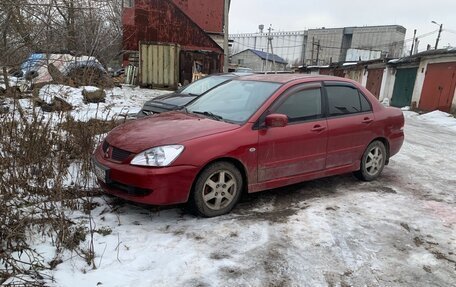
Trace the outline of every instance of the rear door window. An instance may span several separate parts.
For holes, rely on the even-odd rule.
[[[371,107],[369,103],[365,97],[355,87],[345,86],[339,86],[336,85],[332,86],[326,86],[326,90],[328,101],[329,116],[335,116],[353,114],[370,111]]]

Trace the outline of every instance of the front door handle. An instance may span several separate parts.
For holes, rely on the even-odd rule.
[[[322,131],[326,129],[326,127],[319,125],[315,125],[311,130],[311,131],[318,132]]]
[[[365,117],[362,122],[363,123],[367,124],[373,122],[373,119],[369,118],[370,117]]]

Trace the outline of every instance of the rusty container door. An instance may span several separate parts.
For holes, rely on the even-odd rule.
[[[174,44],[154,43],[140,43],[140,85],[145,86],[163,88],[177,89],[179,80],[179,57],[180,49],[179,45]]]
[[[456,83],[456,61],[447,63],[429,64],[427,68],[419,105],[419,109],[426,111],[440,110],[446,112],[450,111],[454,95]]]
[[[382,82],[384,69],[380,68],[381,69],[369,69],[368,74],[366,88],[378,99],[380,95],[381,86]]]

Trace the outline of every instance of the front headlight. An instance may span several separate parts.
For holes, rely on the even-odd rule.
[[[170,145],[166,146],[155,147],[150,149],[142,152],[135,156],[131,162],[132,165],[145,166],[151,166],[160,167],[167,166],[173,162],[182,152],[184,150],[184,146],[180,145]]]

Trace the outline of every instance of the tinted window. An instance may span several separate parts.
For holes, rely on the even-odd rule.
[[[372,109],[369,102],[368,101],[365,97],[366,96],[363,96],[360,92],[361,105],[363,113],[364,112],[371,111]]]
[[[312,89],[310,90],[303,90],[289,96],[285,101],[275,112],[280,114],[284,114],[288,116],[290,122],[320,118],[322,113],[321,98],[321,89]]]
[[[328,86],[326,88],[328,99],[329,110],[329,114],[332,116],[350,114],[357,113],[370,110],[370,106],[366,99],[361,95],[356,88],[349,87],[345,86]]]

